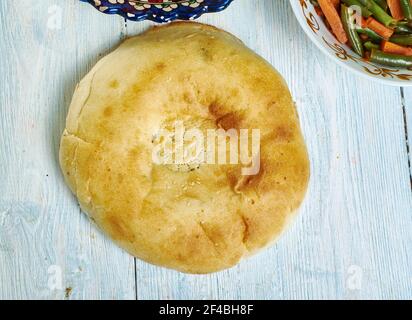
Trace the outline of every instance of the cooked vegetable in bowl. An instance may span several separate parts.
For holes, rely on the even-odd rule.
[[[412,0],[290,0],[294,12],[301,25],[313,42],[325,53],[350,70],[378,81],[394,85],[412,85]]]
[[[316,0],[315,5],[319,6],[318,12],[324,17],[338,40],[342,43],[348,43],[353,50],[361,56],[373,62],[393,67],[412,67],[412,19],[412,5],[411,0]],[[356,13],[359,13],[357,18]]]

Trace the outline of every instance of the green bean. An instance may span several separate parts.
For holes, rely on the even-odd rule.
[[[410,1],[411,0],[400,0],[400,4],[402,9],[402,11],[404,15],[407,20],[412,20],[412,5]]]
[[[350,7],[351,6],[359,6],[361,8],[362,16],[366,18],[367,18],[372,15],[372,12],[370,11],[357,0],[342,0],[342,2],[346,4],[346,5]]]
[[[344,29],[348,37],[349,41],[350,44],[353,50],[358,54],[363,57],[363,48],[361,40],[358,34],[355,29],[355,23],[353,19],[352,20],[351,12],[352,12],[347,6],[343,5],[341,5],[341,18]]]
[[[368,41],[363,44],[366,49],[370,51],[373,49],[379,49],[379,45],[375,44],[370,41]]]
[[[401,45],[408,46],[412,45],[412,35],[394,35],[388,40],[391,42]]]
[[[395,27],[395,33],[412,33],[412,27],[411,27],[406,24],[401,24],[397,23],[394,27]]]
[[[394,25],[393,23],[393,27],[395,28],[395,33],[412,33],[412,23],[411,21],[407,21],[403,20],[404,21],[396,21]]]
[[[395,25],[400,25],[412,27],[412,22],[410,21],[402,20],[404,21],[396,21]]]
[[[412,56],[406,56],[402,55],[385,53],[381,51],[376,49],[372,49],[370,57],[370,61],[380,64],[392,67],[407,68],[412,67]]]
[[[375,18],[386,26],[387,26],[391,25],[395,23],[395,19],[390,16],[390,15],[386,13],[386,11],[381,8],[374,0],[359,0],[359,2],[369,10],[370,10]]]
[[[357,28],[356,32],[367,35],[370,39],[371,40],[374,42],[380,43],[383,39],[382,37],[372,30],[367,28]]]
[[[375,1],[383,10],[387,11],[388,7],[388,5],[386,1],[387,0],[375,0]]]

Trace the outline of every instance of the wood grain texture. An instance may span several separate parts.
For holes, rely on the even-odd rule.
[[[2,55],[0,81],[2,85],[0,100],[1,112],[1,141],[0,229],[0,299],[22,298],[35,299],[92,299],[135,298],[134,259],[116,247],[96,230],[81,213],[75,200],[64,184],[58,165],[58,146],[67,111],[75,85],[99,57],[103,53],[119,42],[123,24],[115,20],[106,20],[104,16],[91,14],[76,1],[42,1],[19,0],[15,1],[0,1],[1,37],[0,51]],[[62,290],[51,290],[54,278],[59,272],[59,267],[62,273]],[[59,27],[60,14],[62,19]]]
[[[87,221],[62,181],[56,158],[59,140],[69,102],[76,83],[100,56],[117,44],[122,37],[139,33],[149,27],[151,23],[125,23],[121,18],[105,16],[76,1],[39,1],[32,11],[27,9],[29,0],[0,1],[0,53],[7,58],[0,60],[0,140],[1,144],[0,169],[0,298],[66,298],[80,299],[84,298],[149,299],[269,299],[329,298],[346,299],[412,298],[412,197],[405,134],[405,117],[411,123],[412,91],[404,90],[404,101],[399,88],[381,86],[350,74],[322,55],[302,32],[286,0],[235,0],[232,6],[223,13],[204,16],[200,21],[215,25],[233,33],[274,65],[285,77],[295,98],[311,157],[312,175],[309,193],[297,221],[278,243],[232,269],[206,276],[187,275],[149,265],[136,260],[136,289],[133,259],[116,247]],[[63,17],[67,24],[59,31],[46,31],[47,9],[54,4],[63,9]],[[60,291],[50,291],[47,286],[49,265],[62,266],[65,287]]]

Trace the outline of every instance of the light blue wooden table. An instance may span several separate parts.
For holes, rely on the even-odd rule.
[[[230,270],[206,276],[191,276],[156,267],[134,259],[117,247],[88,222],[62,180],[57,159],[60,137],[69,103],[76,84],[99,58],[126,37],[146,30],[151,23],[127,23],[117,17],[106,16],[75,0],[0,0],[0,298],[59,299],[244,299],[335,298],[339,299],[382,298],[412,298],[412,205],[410,140],[412,136],[412,89],[382,86],[351,74],[323,56],[304,34],[293,16],[287,0],[238,0],[224,13],[205,16],[200,20],[232,32],[269,61],[283,74],[295,98],[311,156],[312,174],[310,189],[299,217],[294,225],[277,244]]]

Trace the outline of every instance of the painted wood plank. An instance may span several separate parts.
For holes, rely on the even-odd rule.
[[[17,1],[0,1],[1,34],[0,51],[2,55],[0,81],[2,88],[0,94],[1,147],[0,222],[0,299],[135,299],[134,259],[115,246],[90,224],[63,182],[58,165],[59,138],[62,132],[69,103],[76,84],[96,61],[100,54],[110,49],[119,42],[123,24],[121,19],[106,19],[92,8],[77,1],[39,1],[21,0]],[[61,283],[57,280],[61,272]]]
[[[411,257],[412,199],[409,186],[399,88],[384,87],[357,77],[338,67],[319,52],[308,40],[296,22],[287,1],[260,1],[236,0],[230,8],[222,14],[205,16],[200,20],[223,28],[237,35],[249,46],[271,62],[285,77],[295,97],[310,152],[312,165],[312,181],[306,201],[295,224],[278,244],[243,262],[235,268],[211,275],[201,276],[186,275],[137,262],[138,295],[139,299],[237,299],[366,298],[412,298],[412,262]],[[141,25],[133,25],[133,31],[140,31]]]

